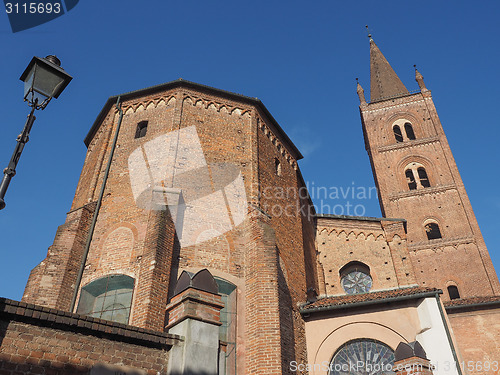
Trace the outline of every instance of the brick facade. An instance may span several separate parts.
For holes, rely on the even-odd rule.
[[[299,197],[300,191],[305,189],[297,164],[300,154],[260,101],[182,81],[177,81],[159,88],[122,97],[123,120],[119,132],[81,283],[82,287],[106,275],[115,274],[128,275],[136,281],[130,317],[130,324],[149,329],[162,330],[164,326],[165,308],[171,297],[173,283],[183,270],[199,270],[205,267],[220,277],[243,287],[238,294],[238,304],[244,304],[244,314],[238,315],[238,326],[245,329],[238,334],[246,349],[240,352],[238,362],[253,373],[284,373],[288,363],[296,357],[306,357],[304,326],[296,305],[305,299],[307,288],[318,289],[314,242],[315,231],[312,204],[307,196]],[[131,182],[139,167],[130,164],[131,155],[141,149],[147,159],[150,146],[158,137],[194,129],[207,166],[190,176],[184,160],[174,160],[174,172],[166,171],[165,180],[158,181],[162,188],[174,188],[187,176],[197,183],[182,189],[183,199],[217,193],[241,174],[247,199],[244,222],[225,232],[212,223],[217,222],[219,213],[215,211],[176,237],[175,220],[171,210],[152,210],[144,205],[145,195],[137,197]],[[119,112],[112,104],[107,104],[87,139],[88,151],[68,221],[73,224],[72,215],[97,201],[118,127]],[[37,277],[71,256],[76,262],[73,268],[56,272],[64,282],[65,293],[70,297],[76,281],[76,269],[83,254],[66,245],[64,252],[46,258],[32,273],[22,301],[70,310],[69,298],[54,303],[46,297],[60,294],[55,278],[39,284]],[[135,138],[137,123],[148,121],[146,136]],[[84,241],[89,230],[86,226],[80,232]],[[269,347],[269,353],[263,362],[261,352]],[[236,198],[226,192],[227,204]],[[212,236],[213,231],[220,231],[220,235]],[[53,248],[61,241],[56,238]]]
[[[178,336],[138,328],[35,305],[0,298],[0,374],[50,374],[55,375],[78,374],[87,374],[95,366],[103,364],[118,366],[114,369],[124,372],[132,369],[141,371],[145,374],[154,375],[165,372],[168,364],[168,352],[171,346],[181,341]]]
[[[456,286],[462,298],[475,297],[478,290],[491,297],[500,294],[500,286],[431,97],[418,72],[416,77],[421,91],[411,95],[396,75],[372,40],[372,103],[367,103],[359,83],[358,90],[364,137],[379,194],[383,218],[352,217],[316,214],[297,163],[303,157],[260,100],[181,80],[109,98],[85,140],[88,150],[73,202],[65,223],[60,226],[45,259],[31,272],[22,301],[69,312],[74,291],[111,275],[125,275],[135,281],[128,324],[158,333],[171,329],[188,310],[217,323],[218,303],[191,305],[173,292],[182,271],[195,272],[206,269],[219,280],[236,287],[232,296],[233,342],[221,342],[221,346],[234,345],[234,367],[226,373],[271,374],[291,374],[290,362],[305,363],[313,356],[307,352],[305,322],[298,306],[306,301],[313,303],[315,298],[344,295],[341,270],[353,263],[368,268],[372,283],[369,295],[401,292],[413,288],[439,288],[445,291],[442,299],[449,300],[447,286]],[[468,338],[465,331],[485,332],[482,325],[497,324],[497,314],[485,313],[449,315],[461,352],[467,353],[483,343]],[[416,337],[422,315],[414,305],[411,320],[401,325]],[[418,172],[423,167],[427,174],[411,189],[406,171]],[[427,239],[426,224],[438,222],[442,238]],[[80,283],[76,280],[87,240],[91,240]],[[24,327],[18,322],[7,325],[7,338]],[[496,355],[497,351],[482,351],[487,354],[463,354],[476,360]],[[396,134],[393,125],[403,129],[410,122],[414,133]],[[64,343],[76,334],[70,329],[57,337]],[[352,339],[363,338],[363,323],[358,325]],[[401,338],[387,326],[391,342],[397,344]],[[398,314],[393,311],[383,318],[385,325]],[[166,369],[166,361],[156,358],[157,368]],[[343,324],[358,324],[349,318],[341,317]],[[126,362],[123,358],[109,358],[112,363]],[[331,359],[330,347],[321,355]],[[335,337],[336,346],[342,345],[342,337]],[[38,352],[26,342],[19,345]],[[78,336],[82,343],[95,340]],[[491,345],[499,346],[493,333]],[[95,347],[103,348],[106,338]],[[166,308],[172,321],[166,321]],[[8,352],[10,345],[1,347]]]
[[[382,213],[387,217],[404,217],[407,221],[408,238],[407,242],[419,284],[426,286],[437,286],[445,290],[450,285],[457,286],[462,297],[475,296],[478,289],[483,290],[486,295],[500,294],[500,285],[482,237],[469,200],[431,97],[429,90],[372,103],[364,103],[360,107],[366,146],[371,161],[380,198]],[[404,171],[413,165],[425,168],[431,187],[409,190]],[[397,142],[393,132],[393,124],[411,123],[416,139]],[[427,240],[425,225],[428,221],[438,222],[442,239]]]
[[[499,358],[500,338],[500,296],[486,298],[476,298],[461,301],[459,300],[452,301],[445,304],[448,318],[453,329],[454,335],[457,341],[457,345],[461,356],[460,360],[466,373],[471,375],[482,374],[496,374],[500,373],[500,362]]]

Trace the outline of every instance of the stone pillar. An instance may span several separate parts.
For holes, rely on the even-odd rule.
[[[395,353],[394,371],[398,375],[433,375],[432,366],[427,358],[424,350],[418,341],[415,341],[410,343],[405,343],[401,342],[398,346]]]
[[[192,285],[187,285],[187,287],[174,296],[166,309],[168,316],[168,324],[166,328],[169,333],[182,336],[184,341],[182,345],[173,346],[170,352],[168,375],[193,375],[197,374],[212,375],[218,375],[219,347],[219,341],[220,311],[224,306],[217,292],[202,290]],[[202,271],[209,274],[207,270]]]

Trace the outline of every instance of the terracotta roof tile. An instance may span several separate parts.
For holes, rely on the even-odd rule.
[[[446,307],[461,306],[473,305],[478,304],[487,304],[491,303],[500,302],[500,296],[484,296],[482,297],[476,297],[460,299],[456,299],[449,301],[444,302],[444,306]]]
[[[390,290],[378,291],[368,293],[336,296],[324,297],[310,303],[305,304],[300,309],[304,311],[317,308],[333,306],[350,305],[370,301],[381,301],[394,298],[406,296],[416,295],[424,293],[441,292],[440,289],[424,287],[410,287],[408,288],[394,289]]]

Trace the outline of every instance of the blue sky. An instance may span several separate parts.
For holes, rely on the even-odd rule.
[[[364,25],[368,24],[378,45],[409,90],[418,89],[412,65],[416,63],[432,95],[495,266],[500,269],[499,242],[500,176],[492,167],[499,163],[497,133],[500,78],[497,65],[500,59],[498,28],[500,1],[439,1],[408,2],[404,1],[254,1],[250,2],[150,1],[107,0],[103,1],[82,1],[66,15],[32,29],[12,34],[6,14],[0,16],[0,36],[4,52],[0,64],[2,88],[0,95],[0,169],[6,167],[29,109],[22,99],[22,84],[18,78],[32,57],[56,54],[74,79],[59,99],[52,101],[45,111],[39,111],[32,133],[6,197],[7,208],[0,212],[0,296],[20,300],[30,270],[43,259],[70,207],[86,151],[83,139],[109,96],[181,78],[254,97],[260,98],[305,156],[300,165],[304,178],[314,186],[368,188],[374,185],[368,157],[364,148],[355,84],[357,76],[369,96],[369,46]],[[374,198],[349,202],[362,205],[366,216],[380,216],[378,201]],[[328,203],[345,207],[346,201],[341,199]]]

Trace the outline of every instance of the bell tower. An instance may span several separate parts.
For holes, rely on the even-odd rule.
[[[419,285],[439,288],[444,291],[444,299],[462,298],[500,294],[500,285],[442,126],[432,99],[431,93],[425,86],[422,75],[415,69],[415,77],[420,90],[414,94],[408,91],[370,36],[370,69],[371,83],[370,102],[366,102],[363,87],[358,83],[357,90],[360,101],[360,110],[365,142],[378,190],[383,217],[405,218],[407,222],[407,244]]]

